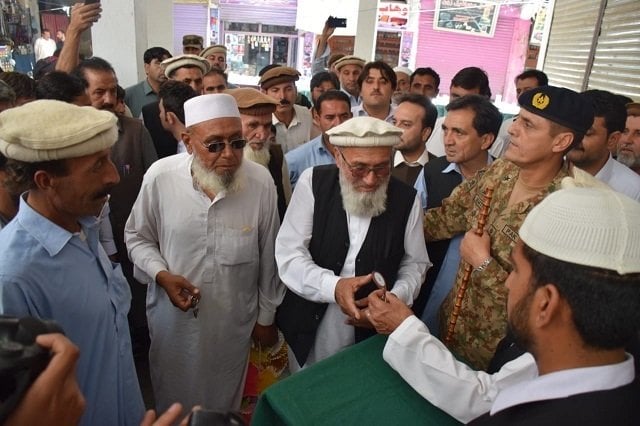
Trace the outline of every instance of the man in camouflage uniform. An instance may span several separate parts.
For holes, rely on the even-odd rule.
[[[441,311],[441,336],[446,336],[456,297],[462,282],[465,261],[473,267],[449,349],[477,369],[486,369],[499,341],[506,334],[506,279],[512,268],[509,256],[518,238],[518,230],[528,212],[549,193],[560,187],[560,181],[571,173],[562,157],[572,146],[580,141],[593,122],[593,108],[578,93],[563,88],[545,86],[525,93],[519,98],[521,113],[510,128],[511,143],[503,159],[496,160],[489,168],[459,185],[443,203],[441,207],[428,210],[425,215],[424,227],[426,239],[432,241],[449,238],[458,233],[466,232],[460,248],[461,258],[454,287],[443,303]],[[480,237],[474,233],[486,188],[491,186],[494,190],[484,232]]]

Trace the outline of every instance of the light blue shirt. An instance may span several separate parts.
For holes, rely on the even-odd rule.
[[[293,188],[303,171],[309,168],[321,165],[334,164],[335,160],[332,154],[327,150],[322,141],[322,134],[315,138],[286,153],[285,157],[289,171],[289,175],[292,188]]]
[[[369,116],[368,112],[363,108],[365,107],[361,104],[351,108],[351,110],[353,117]],[[392,104],[390,104],[389,112],[384,120],[385,121],[391,124],[394,124],[394,117],[396,106]]]
[[[56,321],[80,350],[76,373],[80,388],[86,399],[86,408],[81,421],[81,425],[139,425],[144,413],[144,408],[133,359],[127,316],[131,299],[130,289],[119,265],[112,264],[99,242],[97,219],[89,217],[80,220],[82,232],[74,234],[60,227],[33,210],[21,196],[19,211],[15,219],[0,232],[0,313],[19,317],[32,316]]]
[[[347,95],[350,101],[351,107],[352,108],[353,108],[361,104],[362,100],[363,99],[359,96],[354,96],[345,90],[346,89],[341,88],[340,91],[341,91]]]

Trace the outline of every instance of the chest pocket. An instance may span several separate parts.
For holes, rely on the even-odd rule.
[[[221,233],[217,249],[219,264],[230,266],[253,263],[258,261],[258,246],[257,229],[248,226],[241,229],[230,228],[226,227]]]

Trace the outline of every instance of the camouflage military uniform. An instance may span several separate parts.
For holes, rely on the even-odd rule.
[[[519,174],[519,168],[509,161],[497,159],[492,165],[472,178],[466,180],[456,188],[440,207],[428,210],[425,215],[425,237],[430,241],[448,238],[454,235],[468,231],[476,226],[485,188],[492,185],[494,190],[488,217],[485,228],[491,239],[490,253],[494,260],[482,271],[473,272],[469,281],[455,329],[453,338],[449,347],[452,352],[466,361],[476,369],[486,369],[500,339],[504,337],[506,330],[506,300],[507,292],[505,281],[512,268],[508,257],[518,238],[518,230],[528,212],[550,192],[559,189],[562,178],[569,175],[566,165],[561,169],[546,189],[542,191],[535,197],[508,207],[510,196]],[[454,287],[443,303],[441,310],[441,336],[445,336],[457,292],[461,284],[464,271],[464,262],[460,262]]]

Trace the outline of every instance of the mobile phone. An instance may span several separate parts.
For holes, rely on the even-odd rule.
[[[85,5],[89,4],[98,3],[101,1],[99,0],[85,0],[84,3]]]
[[[347,22],[346,18],[338,18],[336,17],[330,16],[327,20],[327,24],[329,28],[344,28],[347,26]]]

